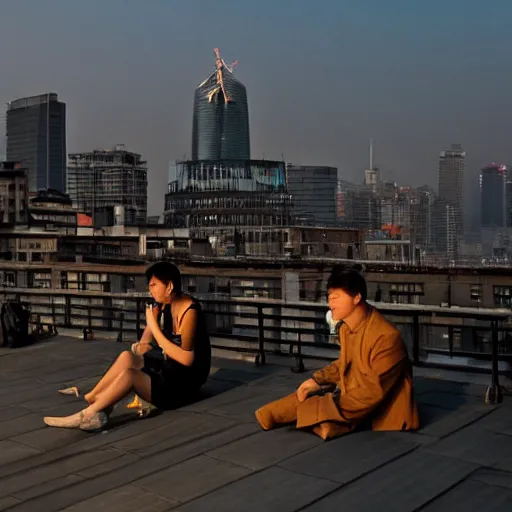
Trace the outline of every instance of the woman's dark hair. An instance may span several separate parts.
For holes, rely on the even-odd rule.
[[[363,302],[367,300],[367,287],[365,279],[361,273],[362,266],[358,265],[346,266],[340,265],[336,265],[332,270],[327,282],[327,289],[341,289],[354,298],[359,293]]]
[[[182,294],[182,283],[180,271],[176,265],[168,261],[162,261],[154,264],[146,270],[145,274],[148,284],[153,276],[166,285],[172,282],[173,286],[173,291],[177,294]]]

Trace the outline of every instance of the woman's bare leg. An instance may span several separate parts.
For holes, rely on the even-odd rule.
[[[147,401],[151,401],[151,381],[150,377],[138,369],[130,368],[125,368],[108,384],[102,390],[98,392],[94,401],[85,411],[95,413],[99,412],[116,403],[133,390],[142,398]]]
[[[129,351],[123,351],[104,375],[92,390],[84,396],[85,400],[90,404],[95,402],[99,393],[106,389],[118,376],[119,374],[128,369],[140,370],[143,366],[143,357],[139,356],[136,356]]]
[[[43,420],[47,425],[55,427],[78,428],[89,430],[102,429],[109,417],[98,414],[102,411],[118,402],[132,390],[145,399],[149,400],[151,396],[151,381],[150,377],[138,369],[130,368],[125,368],[101,391],[97,393],[95,401],[86,408],[72,415],[65,417],[45,417]]]

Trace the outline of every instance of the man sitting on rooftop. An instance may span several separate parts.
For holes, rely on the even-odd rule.
[[[338,359],[324,368],[314,373],[312,377],[301,384],[297,391],[288,396],[268,404],[256,411],[257,421],[265,431],[281,425],[295,423],[297,428],[311,430],[324,440],[347,433],[367,425],[374,430],[410,430],[419,428],[418,412],[414,397],[411,366],[404,343],[397,328],[366,302],[367,290],[365,279],[357,269],[336,266],[329,277],[327,285],[328,303],[334,321],[338,322],[336,327],[340,348],[340,355]]]

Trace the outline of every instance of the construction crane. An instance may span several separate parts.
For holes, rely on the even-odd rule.
[[[223,71],[225,64],[222,58],[220,57],[220,53],[218,48],[214,48],[214,53],[216,57],[217,79],[217,83],[220,87],[223,93],[225,102],[227,105],[231,100],[224,86]]]
[[[224,84],[223,70],[226,69],[232,74],[234,68],[238,63],[238,61],[234,61],[232,65],[228,66],[222,58],[221,58],[219,49],[214,47],[214,53],[216,57],[216,69],[217,87],[208,93],[209,102],[211,102],[217,93],[221,90],[223,94],[225,103],[231,102],[231,98],[228,94]]]

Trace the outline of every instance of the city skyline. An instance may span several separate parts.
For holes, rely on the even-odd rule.
[[[0,41],[11,50],[0,57],[3,74],[0,102],[55,90],[68,106],[68,153],[86,151],[122,142],[148,159],[150,213],[159,213],[163,206],[162,188],[167,186],[168,162],[190,155],[194,89],[212,66],[212,48],[220,47],[227,62],[239,58],[236,76],[248,87],[252,158],[281,159],[299,165],[328,165],[337,167],[341,178],[360,183],[364,178],[369,137],[375,140],[375,165],[382,170],[382,178],[413,186],[436,185],[438,152],[452,143],[460,142],[467,151],[467,175],[474,185],[481,167],[488,161],[510,162],[507,108],[511,77],[508,71],[507,28],[512,12],[512,5],[500,0],[483,9],[480,2],[455,0],[413,6],[401,0],[393,0],[384,5],[374,1],[346,2],[283,2],[278,6],[264,0],[255,7],[228,1],[223,9],[193,2],[177,6],[156,2],[144,7],[132,1],[119,2],[79,4],[50,0],[44,4],[31,0],[4,1],[0,23]],[[481,38],[483,26],[493,26],[493,38]],[[22,20],[28,36],[20,39],[15,33]],[[89,37],[93,26],[95,38]]]

